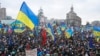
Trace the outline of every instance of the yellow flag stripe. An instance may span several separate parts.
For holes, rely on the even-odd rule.
[[[69,33],[67,32],[65,32],[65,36],[68,38],[70,38],[71,37]]]
[[[93,31],[94,36],[100,36],[100,32],[97,31]]]
[[[52,34],[50,29],[48,28],[47,27],[47,32],[51,35],[52,39],[53,41],[54,39],[54,38],[53,34]]]
[[[27,26],[32,30],[34,28],[34,24],[32,22],[23,12],[19,11],[19,13],[17,19],[18,20],[25,24]]]
[[[25,31],[25,29],[21,30],[23,29],[14,29],[14,32],[19,33],[21,33]]]

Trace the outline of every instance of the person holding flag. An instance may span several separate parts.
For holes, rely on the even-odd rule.
[[[45,46],[46,44],[47,38],[47,34],[45,29],[43,28],[42,27],[41,32],[42,42],[42,46]]]

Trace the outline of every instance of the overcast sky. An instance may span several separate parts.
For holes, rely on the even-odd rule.
[[[38,14],[38,10],[39,10],[41,6],[43,10],[45,16],[49,18],[48,19],[54,18],[59,19],[66,19],[66,15],[70,10],[71,6],[73,5],[75,13],[77,13],[78,16],[82,18],[82,24],[86,24],[86,22],[91,22],[95,20],[99,20],[100,22],[100,0],[4,0],[0,0],[1,6],[1,7],[5,7],[7,10],[7,16],[12,16],[12,18],[16,18],[21,5],[23,1],[25,1],[27,4],[36,15]]]

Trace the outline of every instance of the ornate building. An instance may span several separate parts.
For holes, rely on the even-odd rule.
[[[77,17],[77,14],[73,11],[74,9],[72,5],[70,12],[68,14],[67,12],[66,18],[68,27],[69,26],[80,26],[81,24],[81,19],[78,15]]]
[[[39,24],[41,27],[45,27],[46,23],[47,17],[45,17],[43,13],[43,9],[40,8],[38,15],[39,20]]]

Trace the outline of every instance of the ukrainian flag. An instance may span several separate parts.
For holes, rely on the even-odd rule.
[[[100,38],[100,27],[94,26],[93,28],[93,32],[94,36],[99,36]]]
[[[17,28],[13,30],[15,31],[13,32],[20,33],[21,33],[25,31],[27,29],[21,28]]]
[[[16,28],[21,28],[26,26],[21,22],[17,20],[15,21],[14,22],[10,24],[10,26]]]
[[[17,20],[15,21],[11,24],[11,26],[14,32],[19,33],[21,33],[25,31],[26,29],[25,30],[25,25],[21,22]]]
[[[60,27],[58,25],[57,30],[58,35],[60,35],[62,32]]]
[[[61,30],[63,30],[63,32],[66,28],[67,27],[65,23],[63,22],[61,22]]]
[[[18,14],[17,19],[18,20],[22,22],[23,23],[32,30],[34,27],[38,25],[38,21],[39,22],[37,17],[31,10],[24,1],[23,3]]]
[[[54,37],[54,33],[53,28],[49,23],[47,27],[47,31],[51,36],[53,41],[55,38]]]
[[[70,28],[66,30],[65,33],[65,37],[70,38],[73,34],[73,30]]]
[[[0,22],[0,32],[3,26]]]

